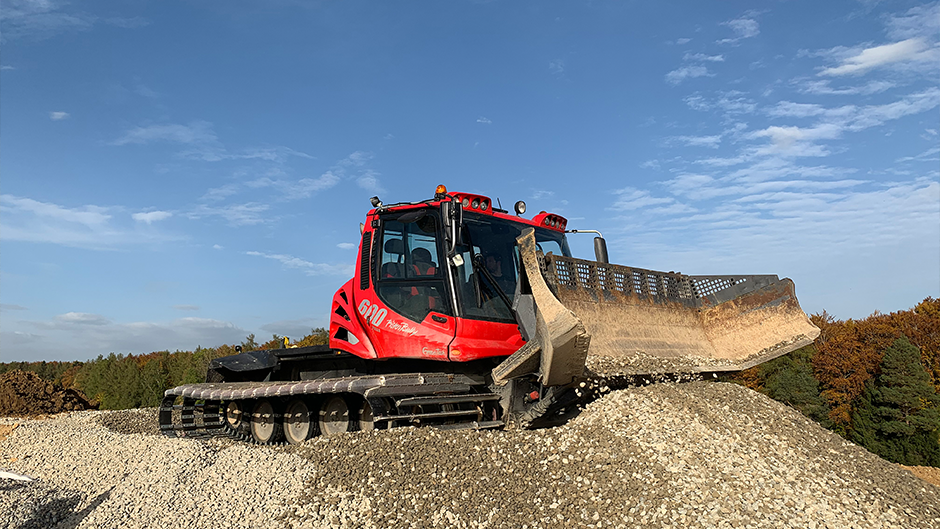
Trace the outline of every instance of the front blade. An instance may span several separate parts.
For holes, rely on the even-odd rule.
[[[545,274],[559,301],[582,321],[591,339],[586,365],[596,375],[627,375],[741,370],[765,362],[811,343],[820,334],[799,306],[792,281],[771,276],[691,276],[645,270],[550,255],[545,258]]]

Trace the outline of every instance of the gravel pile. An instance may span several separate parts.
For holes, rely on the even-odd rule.
[[[38,527],[487,527],[860,527],[940,527],[940,489],[817,426],[799,413],[745,388],[724,383],[695,382],[626,389],[605,395],[564,426],[534,431],[445,432],[422,428],[367,432],[311,440],[299,447],[260,447],[217,440],[205,442],[155,436],[154,410],[115,413],[76,412],[45,421],[26,421],[0,443],[0,469],[41,478],[29,483],[0,481],[0,527],[28,527],[26,520]]]

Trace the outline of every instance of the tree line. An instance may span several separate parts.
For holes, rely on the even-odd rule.
[[[244,351],[280,348],[284,346],[284,337],[274,334],[271,340],[260,344],[252,334],[239,344],[227,345],[211,348],[197,347],[195,351],[162,351],[138,355],[131,354],[125,355],[112,353],[86,362],[13,362],[0,364],[0,374],[14,370],[31,371],[61,387],[79,390],[103,409],[122,409],[159,406],[165,390],[184,384],[204,382],[210,362],[214,359],[235,354],[237,345]],[[328,344],[328,331],[322,328],[315,328],[300,340],[290,344],[297,347]]]

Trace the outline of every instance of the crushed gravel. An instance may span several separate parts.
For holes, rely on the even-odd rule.
[[[261,447],[221,440],[201,441],[156,437],[155,409],[120,412],[74,412],[43,421],[27,420],[0,442],[0,469],[39,478],[29,483],[0,480],[0,527],[288,527],[292,528],[441,527],[830,527],[940,527],[940,489],[823,429],[795,411],[743,387],[725,383],[697,382],[655,385],[615,391],[594,402],[566,425],[534,431],[445,431],[406,428],[313,439],[301,446]]]

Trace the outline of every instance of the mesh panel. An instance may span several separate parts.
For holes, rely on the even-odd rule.
[[[560,286],[598,290],[614,291],[629,295],[651,298],[661,301],[674,301],[697,306],[701,299],[747,281],[747,277],[715,276],[697,276],[693,277],[671,272],[660,272],[611,264],[606,264],[555,255],[547,255],[542,262],[542,268],[548,282],[556,288]]]

